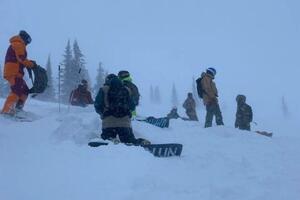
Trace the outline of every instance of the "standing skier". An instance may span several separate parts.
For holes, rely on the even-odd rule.
[[[198,121],[198,118],[196,112],[196,103],[193,97],[192,93],[188,93],[188,94],[187,98],[183,104],[183,108],[185,108],[187,116],[189,117],[189,120],[194,121]]]
[[[119,70],[118,76],[121,81],[122,79],[123,84],[128,88],[130,89],[132,97],[134,103],[134,107],[132,111],[132,115],[135,116],[136,116],[136,106],[140,105],[139,104],[140,94],[138,88],[132,81],[132,79],[129,72],[124,70],[120,71]]]
[[[6,100],[4,104],[3,108],[1,112],[3,114],[10,115],[14,115],[18,111],[23,109],[26,100],[29,93],[29,89],[26,83],[23,78],[24,74],[24,68],[32,68],[36,66],[35,62],[27,59],[27,55],[26,46],[31,43],[31,38],[29,34],[25,31],[21,30],[18,35],[14,36],[10,39],[10,45],[8,48],[5,59],[4,73],[4,77],[8,82],[10,86],[11,91]]]
[[[206,112],[205,128],[211,127],[212,125],[213,116],[215,116],[216,124],[219,125],[224,125],[221,111],[218,102],[218,93],[215,82],[212,80],[214,79],[216,74],[216,70],[213,68],[209,68],[206,70],[207,71],[202,73],[200,82],[197,81],[197,84],[202,84],[199,86],[197,85],[197,88],[202,88],[203,93],[202,91],[203,102],[206,107],[206,108],[207,114]]]
[[[120,142],[132,144],[139,145],[147,141],[143,139],[136,139],[133,133],[131,125],[131,112],[135,106],[134,102],[132,98],[130,89],[123,85],[122,81],[114,74],[110,74],[106,77],[104,86],[100,89],[96,97],[94,105],[97,113],[100,114],[102,121],[102,130],[101,139],[115,141],[118,135]]]
[[[235,128],[238,128],[242,130],[246,130],[250,131],[251,129],[250,123],[252,122],[253,117],[252,108],[246,102],[246,96],[244,95],[237,95],[236,99],[237,105],[236,119],[235,124]]]

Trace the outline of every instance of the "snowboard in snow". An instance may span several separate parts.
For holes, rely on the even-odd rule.
[[[168,144],[156,144],[142,145],[143,148],[153,154],[154,156],[159,157],[165,157],[180,156],[184,145],[175,143],[170,143]]]
[[[272,137],[273,135],[273,133],[264,131],[255,131],[255,133],[269,137]]]
[[[171,143],[169,144],[150,144],[140,145],[140,147],[142,147],[147,151],[151,153],[156,157],[165,157],[180,156],[183,148],[183,145],[181,144]],[[110,144],[108,142],[98,141],[92,141],[87,144],[91,147],[96,147],[108,145]]]

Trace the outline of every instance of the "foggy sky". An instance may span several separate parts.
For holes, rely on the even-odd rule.
[[[126,69],[130,71],[134,80],[139,86],[144,98],[148,98],[150,85],[159,85],[164,93],[164,102],[171,102],[171,88],[174,81],[181,101],[190,90],[193,76],[197,77],[208,67],[215,67],[217,71],[216,81],[220,91],[220,98],[228,102],[234,101],[235,95],[239,93],[245,93],[253,102],[270,103],[283,95],[295,103],[299,97],[298,80],[300,73],[299,38],[300,32],[299,13],[300,3],[295,0],[227,0],[153,0],[149,1],[135,0],[92,0],[54,0],[50,1],[28,0],[0,0],[0,62],[3,63],[9,38],[21,29],[25,29],[31,34],[33,41],[28,47],[29,57],[41,64],[45,65],[48,54],[51,54],[53,67],[57,66],[63,59],[62,55],[68,39],[72,40],[77,39],[84,55],[93,81],[97,67],[100,60],[109,72],[117,73],[120,69]]]

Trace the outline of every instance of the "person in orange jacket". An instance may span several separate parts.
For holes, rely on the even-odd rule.
[[[32,68],[36,66],[35,62],[27,59],[27,55],[26,46],[31,43],[31,38],[29,34],[25,31],[21,30],[18,35],[14,36],[10,39],[10,45],[8,48],[5,59],[4,72],[4,77],[8,82],[10,86],[11,90],[4,104],[3,108],[1,112],[3,114],[14,115],[16,112],[16,110],[21,110],[24,106],[26,100],[29,93],[29,89],[26,83],[23,78],[24,74],[24,68]]]

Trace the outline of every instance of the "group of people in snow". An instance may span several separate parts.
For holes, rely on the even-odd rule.
[[[212,120],[215,115],[215,120],[217,125],[224,125],[222,115],[218,101],[218,91],[214,79],[216,75],[216,70],[213,68],[208,68],[205,73],[204,71],[201,76],[197,81],[197,89],[199,97],[203,99],[203,102],[206,107],[206,111],[205,128],[212,126]],[[236,114],[235,127],[244,130],[250,130],[250,123],[252,122],[253,116],[252,110],[250,106],[246,102],[246,95],[237,95],[236,99],[237,105],[237,110]]]
[[[135,138],[131,126],[131,118],[136,115],[136,107],[139,103],[140,95],[137,86],[133,83],[129,71],[120,71],[118,75],[110,74],[105,78],[105,84],[100,89],[94,102],[91,94],[88,90],[88,82],[83,79],[76,89],[71,92],[70,99],[70,104],[77,106],[85,106],[89,104],[93,104],[97,113],[101,116],[102,122],[102,132],[101,136],[104,140],[109,139],[114,139],[118,135],[120,142],[137,144],[146,143],[149,141],[139,138]],[[27,32],[22,30],[19,34],[11,38],[5,59],[4,73],[4,77],[9,83],[11,90],[6,100],[2,109],[1,114],[9,116],[13,115],[24,107],[25,102],[29,93],[29,89],[23,78],[25,68],[31,69],[37,66],[35,62],[27,58],[26,46],[31,43],[31,37]],[[204,128],[212,127],[213,116],[217,125],[224,125],[222,115],[218,101],[218,91],[214,79],[217,71],[213,68],[208,68],[197,81],[198,94],[206,107],[206,118]],[[243,94],[236,97],[237,105],[235,127],[244,130],[250,130],[250,124],[252,120],[252,110],[250,106],[246,104],[246,98]],[[188,118],[182,118],[187,120],[198,121],[196,110],[196,104],[191,92],[188,94],[187,98],[183,104]],[[181,118],[177,112],[177,108],[173,108],[166,118],[171,119]]]

